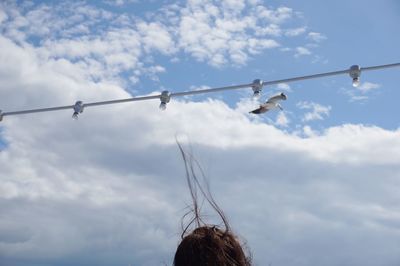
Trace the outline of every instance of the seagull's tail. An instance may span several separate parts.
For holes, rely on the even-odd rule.
[[[257,109],[256,109],[252,111],[251,111],[248,113],[259,114],[261,113],[261,109],[259,108]]]

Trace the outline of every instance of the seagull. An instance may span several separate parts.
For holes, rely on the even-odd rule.
[[[254,110],[249,112],[249,113],[258,114],[264,113],[272,109],[277,108],[283,110],[283,109],[279,103],[278,102],[278,101],[287,99],[287,97],[284,93],[280,93],[280,94],[275,95],[268,99],[265,103],[260,105],[260,107]]]

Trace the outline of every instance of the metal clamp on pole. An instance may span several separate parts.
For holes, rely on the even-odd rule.
[[[167,106],[167,102],[168,103],[170,102],[171,94],[169,91],[163,91],[160,96],[160,100],[161,102],[159,107],[161,110],[165,110]]]
[[[253,96],[255,98],[259,98],[262,91],[263,85],[263,81],[260,79],[255,79],[252,84]]]
[[[354,87],[358,87],[360,83],[360,79],[359,78],[361,74],[361,70],[359,65],[352,65],[349,70],[349,74],[352,79],[352,84]]]
[[[79,114],[83,112],[84,106],[82,102],[83,101],[77,101],[73,107],[74,112],[72,116],[72,118],[77,120],[79,115]]]

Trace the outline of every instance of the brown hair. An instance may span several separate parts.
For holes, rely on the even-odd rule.
[[[199,164],[193,157],[191,153],[187,153],[178,142],[178,145],[185,164],[186,177],[193,204],[189,212],[185,214],[182,220],[182,225],[183,231],[181,236],[182,240],[176,251],[174,259],[174,266],[251,266],[250,257],[246,257],[245,253],[237,237],[232,232],[226,217],[215,201],[210,192],[209,185]],[[206,202],[215,210],[222,221],[222,229],[214,225],[209,225],[204,222],[200,214],[201,206],[199,208],[197,192],[200,192]],[[199,170],[201,174],[202,180],[205,185],[204,189],[195,173],[195,168]],[[193,216],[187,225],[183,227],[183,220],[191,213]],[[194,230],[190,230],[193,226]]]

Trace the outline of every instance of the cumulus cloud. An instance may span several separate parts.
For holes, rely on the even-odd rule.
[[[292,18],[293,16],[293,11],[291,8],[287,7],[280,7],[275,10],[272,10],[266,7],[259,5],[258,5],[256,10],[259,14],[259,16],[268,20],[274,23],[279,24],[284,22]]]
[[[349,101],[352,102],[358,102],[365,103],[371,96],[376,91],[380,88],[381,88],[381,85],[376,83],[366,82],[362,82],[358,87],[354,88],[346,89],[347,88],[342,88],[341,92],[342,92],[349,97]]]
[[[322,41],[326,39],[326,38],[327,37],[320,33],[316,32],[308,32],[307,36],[306,34],[306,39],[310,41],[306,44],[301,46],[298,46],[292,49],[290,48],[284,48],[283,52],[284,51],[289,51],[293,50],[294,52],[294,57],[297,58],[304,56],[308,56],[313,54],[313,49],[317,48]],[[301,28],[294,29],[290,29],[286,31],[285,35],[288,36],[292,37],[300,35],[306,32],[306,27],[299,27]],[[313,55],[312,63],[321,62],[326,63],[326,58],[325,60],[323,56],[317,55]]]
[[[363,93],[364,93],[368,92],[372,90],[378,89],[382,86],[379,84],[368,82],[364,82],[359,86],[356,88],[358,89]]]
[[[82,72],[94,81],[105,80],[121,83],[120,73],[130,72],[131,80],[137,80],[140,75],[152,74],[155,66],[145,62],[144,58],[150,53],[155,53],[169,54],[173,53],[175,45],[171,34],[167,31],[166,26],[156,22],[147,23],[99,9],[82,3],[63,3],[57,6],[41,5],[29,8],[22,8],[9,4],[5,9],[6,13],[13,14],[13,18],[2,24],[4,36],[16,42],[24,42],[33,43],[33,49],[38,49],[40,58],[57,60],[61,58],[69,60],[73,64],[79,66]],[[31,38],[35,39],[40,38],[40,43],[31,42]]]
[[[303,132],[304,136],[311,138],[312,137],[317,137],[318,135],[318,133],[309,126],[307,125],[306,124],[303,128]]]
[[[0,24],[8,18],[7,14],[2,10],[0,10]]]
[[[221,66],[231,62],[239,65],[243,65],[247,63],[251,55],[257,54],[266,49],[272,49],[280,46],[279,42],[271,37],[280,36],[282,31],[281,24],[293,18],[293,13],[292,9],[284,7],[280,7],[274,10],[263,6],[255,2],[249,2],[250,6],[246,6],[243,1],[222,1],[220,6],[216,1],[207,1],[203,2],[193,1],[189,1],[185,7],[179,9],[180,17],[177,30],[179,35],[179,46],[185,51],[193,56],[200,61],[206,61],[215,66]]]
[[[307,43],[303,45],[297,46],[293,48],[289,47],[284,47],[280,49],[283,52],[288,52],[293,51],[295,58],[299,58],[303,56],[308,56],[313,54],[311,63],[321,62],[325,63],[328,61],[324,57],[319,55],[315,55],[313,50],[318,47],[323,40],[327,39],[327,37],[321,33],[312,31],[307,33],[307,27],[304,26],[302,27],[286,29],[283,34],[288,37],[296,37],[305,34],[305,38],[307,41]]]
[[[137,0],[107,0],[103,1],[103,2],[109,5],[120,6],[121,6],[131,3],[136,3],[139,1]]]
[[[286,112],[279,112],[279,113],[276,118],[275,125],[282,127],[288,127],[288,126],[290,122],[290,121],[286,114],[284,113]]]
[[[306,27],[298,27],[300,28],[287,29],[285,33],[286,36],[291,36],[289,37],[298,36],[304,34],[306,31]]]
[[[146,66],[141,63],[148,53],[157,52],[172,56],[181,50],[201,62],[206,62],[213,66],[219,67],[232,63],[238,66],[246,64],[253,56],[262,52],[267,49],[278,48],[280,44],[276,38],[284,31],[287,36],[295,36],[301,33],[304,28],[282,30],[283,24],[288,21],[296,18],[292,9],[285,7],[281,7],[274,9],[266,7],[256,1],[246,3],[242,1],[207,1],[203,2],[193,1],[181,4],[171,4],[150,15],[152,22],[147,22],[141,19],[123,14],[116,14],[82,3],[65,3],[55,6],[45,4],[35,7],[23,8],[10,4],[4,8],[2,20],[10,15],[12,19],[3,24],[5,35],[18,42],[40,37],[45,47],[46,57],[66,57],[81,61],[81,66],[91,70],[96,69],[92,75],[96,80],[101,75],[115,79],[120,73],[140,68],[142,72],[146,72]],[[111,4],[122,5],[127,1],[115,1]],[[299,56],[305,52],[304,48],[298,51]]]
[[[310,111],[310,112],[305,113],[302,119],[302,120],[306,122],[308,121],[319,120],[323,120],[324,116],[328,117],[331,109],[331,106],[324,106],[317,103],[304,101],[302,102],[297,103],[297,107],[301,109],[311,110]]]
[[[308,48],[300,46],[301,47],[296,47],[295,52],[295,57],[305,56],[306,55],[310,55],[312,54],[310,50]]]
[[[277,88],[277,90],[289,92],[292,92],[291,86],[286,83],[281,83],[279,84],[278,84],[276,88]]]
[[[153,22],[149,23],[141,22],[137,24],[138,31],[142,35],[141,38],[144,47],[147,52],[151,51],[151,49],[164,53],[169,54],[173,53],[175,49],[175,46],[173,38],[166,27],[160,23]]]
[[[309,32],[307,36],[309,39],[315,42],[320,42],[327,39],[328,38],[324,35],[320,33],[316,32]]]

